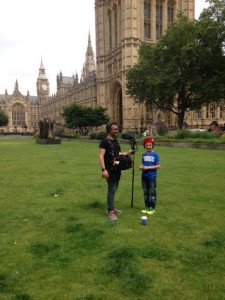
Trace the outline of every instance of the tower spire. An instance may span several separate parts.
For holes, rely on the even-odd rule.
[[[41,59],[40,69],[45,69],[43,63],[42,56]]]
[[[91,39],[90,31],[89,30],[88,39],[88,44],[85,57],[85,61],[82,72],[82,76],[83,80],[84,80],[88,79],[90,74],[94,72],[96,69],[94,54],[92,46]]]
[[[39,69],[39,74],[37,80],[36,87],[37,85],[37,94],[41,99],[42,104],[47,98],[49,95],[49,84],[48,79],[45,72],[45,69],[42,58],[41,57],[41,61]]]
[[[39,69],[39,77],[37,78],[43,79],[47,79],[45,72],[45,69],[42,58],[41,57],[41,61]]]
[[[18,80],[16,78],[15,87],[14,85],[14,90],[16,93],[19,89],[18,84]]]

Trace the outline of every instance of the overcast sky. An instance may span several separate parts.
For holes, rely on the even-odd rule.
[[[9,95],[13,92],[16,80],[18,79],[19,89],[22,94],[26,96],[28,89],[31,95],[36,95],[36,82],[38,75],[41,59],[42,57],[43,62],[50,85],[50,94],[56,93],[56,76],[61,70],[64,76],[71,76],[77,72],[80,79],[81,70],[85,59],[85,54],[87,47],[89,30],[91,35],[93,49],[95,54],[95,17],[94,0],[66,0],[62,1],[58,0],[1,0],[1,6],[0,29],[0,94],[4,94],[6,88]],[[208,5],[205,0],[195,0],[196,4],[196,20],[201,12]]]

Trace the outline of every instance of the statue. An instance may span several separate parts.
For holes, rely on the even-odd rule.
[[[39,121],[39,138],[35,140],[37,144],[61,144],[61,140],[59,139],[55,139],[55,120],[53,120],[49,117],[45,118],[44,118]]]
[[[54,121],[50,118],[44,118],[39,121],[39,127],[40,131],[39,133],[40,139],[49,139],[55,138],[54,133],[54,127],[55,121]]]

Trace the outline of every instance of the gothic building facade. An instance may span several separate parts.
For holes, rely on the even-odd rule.
[[[0,133],[6,132],[17,133],[33,132],[37,130],[40,117],[41,113],[40,100],[38,96],[30,96],[28,91],[26,96],[22,95],[19,90],[18,82],[16,79],[14,90],[12,95],[7,94],[9,93],[5,89],[5,94],[0,94],[0,109],[5,112],[9,119],[8,125],[4,127],[0,127]]]
[[[6,89],[5,94],[0,94],[0,109],[6,113],[9,119],[9,122],[7,126],[0,128],[1,132],[12,132],[16,133],[35,132],[38,128],[40,119],[50,117],[53,119],[58,127],[63,127],[64,120],[61,114],[64,106],[74,103],[87,106],[95,107],[97,102],[96,95],[96,69],[94,53],[91,42],[91,38],[89,33],[87,50],[80,80],[78,80],[78,75],[72,76],[73,77],[63,76],[61,71],[57,76],[57,90],[55,95],[50,96],[49,93],[50,88],[48,79],[46,75],[45,69],[42,59],[40,65],[38,78],[36,84],[37,92],[37,96],[30,96],[28,91],[27,96],[23,96],[19,90],[19,86],[17,81],[12,95],[9,96]]]
[[[65,76],[64,77],[61,71],[57,76],[57,89],[56,94],[50,97],[48,95],[48,88],[44,94],[41,88],[41,84],[37,84],[37,88],[38,94],[40,98],[41,110],[41,118],[50,117],[55,120],[58,127],[63,126],[64,120],[61,114],[64,106],[74,103],[81,105],[87,106],[96,107],[97,103],[96,82],[96,68],[94,52],[92,47],[90,34],[89,32],[88,40],[88,44],[85,56],[85,62],[83,66],[80,81],[77,74],[71,77]],[[39,78],[40,82],[43,82],[42,78],[40,78],[40,70],[39,73]]]
[[[92,107],[101,106],[105,108],[111,120],[116,120],[123,130],[133,130],[139,128],[151,128],[156,124],[163,123],[169,127],[177,126],[177,121],[174,115],[163,113],[157,110],[148,111],[143,104],[137,105],[126,93],[126,71],[137,62],[139,45],[143,42],[153,44],[157,43],[161,35],[165,33],[169,24],[175,20],[177,14],[180,10],[190,19],[194,19],[195,11],[195,0],[95,0],[96,38],[96,62],[89,32],[87,50],[80,80],[77,74],[71,77],[65,76],[60,72],[57,76],[57,93],[49,97],[49,83],[42,60],[39,70],[39,75],[37,79],[37,96],[23,96],[19,91],[17,81],[13,95],[9,96],[6,91],[5,95],[0,95],[0,108],[6,111],[9,118],[8,131],[15,130],[15,127],[32,131],[37,128],[40,118],[51,117],[58,126],[63,126],[64,121],[61,115],[64,106],[74,103]],[[203,107],[199,112],[187,112],[185,122],[190,126],[208,127],[213,120],[222,125],[225,119],[224,112],[218,107]]]
[[[109,1],[95,0],[96,22],[96,42],[97,78],[97,104],[107,108],[108,112],[112,119],[117,120],[122,128],[129,130],[130,129],[147,127],[158,120],[164,119],[164,116],[159,112],[155,111],[147,112],[144,106],[135,104],[126,93],[126,71],[138,61],[138,50],[140,45],[143,41],[151,44],[155,44],[168,27],[169,23],[173,22],[178,11],[183,11],[190,19],[194,19],[194,9],[195,5],[194,0],[135,0],[131,1],[125,0],[115,0]]]

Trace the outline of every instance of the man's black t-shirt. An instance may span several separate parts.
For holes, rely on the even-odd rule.
[[[119,156],[119,152],[121,151],[121,148],[117,140],[115,138],[114,140],[108,139],[106,138],[101,141],[98,148],[105,149],[105,153],[104,158],[105,166],[107,170],[110,170],[113,164],[115,158]]]

